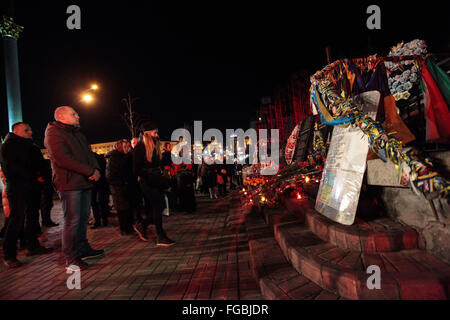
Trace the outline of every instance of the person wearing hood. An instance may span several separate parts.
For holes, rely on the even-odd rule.
[[[49,123],[46,128],[44,141],[51,163],[53,175],[53,182],[61,200],[64,213],[64,223],[62,235],[62,248],[66,261],[66,268],[72,270],[72,265],[79,267],[73,270],[82,270],[89,266],[84,260],[93,257],[102,255],[104,250],[94,250],[90,245],[87,238],[87,229],[90,212],[91,194],[94,183],[100,180],[100,167],[90,148],[85,136],[80,131],[79,116],[73,108],[68,106],[57,107],[54,114],[55,121]]]
[[[22,229],[24,228],[25,245],[28,250],[27,255],[32,255],[46,253],[51,250],[41,246],[38,240],[39,218],[39,209],[41,193],[41,183],[43,182],[41,174],[44,161],[41,151],[32,141],[32,129],[27,123],[19,122],[12,125],[13,132],[8,133],[7,137],[2,145],[0,153],[1,155],[0,159],[3,172],[6,179],[6,191],[10,209],[10,215],[3,242],[4,262],[8,267],[18,267],[22,264],[17,259],[17,241]]]

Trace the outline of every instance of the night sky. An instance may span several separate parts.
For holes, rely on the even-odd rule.
[[[162,138],[168,138],[173,130],[195,120],[203,120],[203,128],[239,128],[248,129],[250,121],[255,118],[261,97],[271,95],[275,87],[284,84],[294,72],[305,70],[310,74],[326,66],[326,46],[332,46],[332,59],[360,57],[375,53],[386,55],[392,46],[403,40],[425,39],[431,52],[450,52],[450,29],[444,1],[428,1],[424,2],[392,1],[388,3],[377,1],[340,2],[314,1],[271,2],[251,1],[88,1],[73,1],[43,2],[14,1],[16,23],[25,27],[18,44],[24,120],[32,125],[35,142],[42,145],[46,124],[52,120],[55,106],[70,105],[76,108],[81,117],[81,127],[91,143],[111,141],[130,136],[121,116],[126,109],[120,100],[130,92],[133,97],[140,97],[134,102],[135,109],[142,117],[151,118],[159,124]],[[1,53],[0,100],[0,136],[7,134],[7,112],[3,52],[2,48]],[[367,8],[371,3],[381,6],[381,30],[367,30]],[[67,6],[77,4],[81,9],[81,30],[67,30]],[[94,82],[101,86],[94,103],[87,105],[79,102],[79,94]],[[6,0],[1,4],[2,14],[10,6]]]

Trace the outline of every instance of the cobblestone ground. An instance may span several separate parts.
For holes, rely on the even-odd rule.
[[[19,251],[18,259],[25,263],[18,269],[7,269],[2,263],[0,267],[0,299],[15,300],[19,299],[62,300],[120,299],[181,300],[263,300],[258,285],[251,275],[248,240],[244,225],[244,221],[237,196],[232,195],[218,200],[212,200],[203,196],[197,196],[198,210],[192,214],[174,214],[164,218],[164,225],[167,235],[177,242],[173,247],[156,247],[155,242],[154,226],[149,227],[150,242],[141,242],[137,236],[120,236],[117,224],[117,217],[113,214],[110,218],[111,226],[88,231],[88,238],[93,248],[104,248],[106,253],[104,257],[89,260],[90,266],[87,270],[81,272],[81,289],[68,290],[67,280],[70,275],[66,273],[61,247],[62,212],[60,202],[56,200],[52,213],[52,219],[61,226],[45,229],[40,239],[41,243],[46,246],[54,246],[56,250],[42,256],[26,257],[24,251]]]

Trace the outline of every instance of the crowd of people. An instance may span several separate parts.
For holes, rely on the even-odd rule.
[[[67,105],[55,109],[54,120],[47,125],[44,143],[49,155],[49,161],[45,160],[39,148],[33,143],[31,126],[25,122],[16,123],[1,146],[0,153],[1,174],[5,188],[2,201],[6,219],[2,230],[4,263],[10,267],[18,267],[22,264],[17,258],[17,243],[28,251],[28,255],[44,254],[54,249],[41,246],[38,240],[41,230],[39,222],[39,210],[42,217],[42,225],[46,227],[56,226],[50,216],[55,189],[61,201],[64,217],[62,236],[62,251],[66,260],[66,268],[76,267],[83,269],[88,267],[86,259],[103,255],[104,249],[92,249],[86,236],[91,210],[93,217],[92,229],[109,226],[110,196],[118,217],[120,233],[125,236],[134,235],[143,241],[149,241],[147,230],[152,223],[155,227],[156,246],[172,246],[176,242],[168,237],[163,227],[163,216],[174,212],[191,213],[196,211],[196,192],[214,199],[227,196],[228,192],[242,185],[242,165],[212,164],[189,165],[189,169],[182,174],[165,174],[164,168],[173,168],[173,157],[182,157],[183,143],[181,138],[174,150],[168,141],[162,149],[157,126],[151,122],[142,123],[140,138],[122,139],[116,142],[113,150],[104,155],[94,153],[80,129],[79,116],[75,110]]]
[[[208,165],[206,162],[202,162],[198,167],[197,171],[196,190],[200,193],[207,195],[212,199],[216,199],[227,195],[229,191],[234,190],[242,186],[242,164],[212,164]]]

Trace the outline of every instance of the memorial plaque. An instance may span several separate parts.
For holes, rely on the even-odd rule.
[[[366,162],[368,150],[368,138],[359,127],[350,125],[346,128],[334,127],[331,141],[316,201],[315,209],[319,212],[332,220],[345,225],[349,225],[353,224],[359,199],[360,190],[366,166]],[[373,119],[375,119],[380,99],[380,93],[377,91],[370,91],[361,94],[355,97],[355,102],[359,109],[366,113]]]

